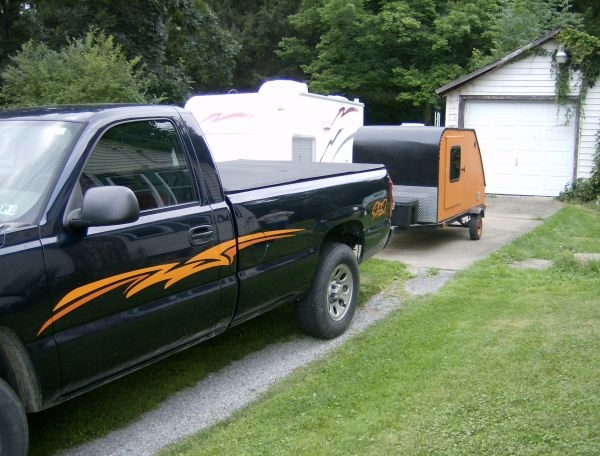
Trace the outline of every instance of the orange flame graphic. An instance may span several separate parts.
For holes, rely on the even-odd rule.
[[[217,245],[202,252],[183,263],[173,263],[154,266],[127,272],[96,281],[77,288],[66,294],[56,305],[53,309],[53,314],[40,328],[37,334],[38,336],[46,330],[51,324],[85,304],[114,289],[127,285],[124,294],[126,299],[153,285],[164,282],[164,290],[191,275],[207,269],[222,266],[228,267],[232,264],[236,254],[236,246],[240,250],[255,244],[292,236],[303,229],[289,229],[255,233],[231,240]]]

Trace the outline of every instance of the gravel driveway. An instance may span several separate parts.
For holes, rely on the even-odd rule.
[[[193,388],[182,390],[164,402],[161,407],[144,415],[137,421],[102,438],[60,453],[64,455],[148,455],[171,443],[223,420],[256,399],[277,381],[285,377],[295,369],[324,356],[402,304],[397,292],[391,290],[375,297],[356,311],[352,325],[344,335],[331,341],[324,341],[308,337],[300,337],[292,341],[273,345],[232,363],[225,368],[208,376]],[[396,233],[393,242],[379,257],[405,262],[416,276],[407,283],[406,289],[411,295],[436,292],[456,271],[464,268],[538,225],[560,208],[559,204],[548,198],[531,198],[497,197],[489,198],[483,235],[481,241],[469,241],[467,230],[457,229]],[[426,273],[432,267],[438,272],[434,275]]]

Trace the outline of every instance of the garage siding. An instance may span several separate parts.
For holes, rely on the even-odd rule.
[[[577,168],[577,177],[582,177],[587,178],[591,176],[593,165],[593,159],[595,151],[598,130],[600,129],[600,84],[597,83],[593,88],[589,89],[583,108],[583,114],[580,120],[579,150]]]
[[[532,55],[526,56],[521,59],[500,67],[475,79],[470,83],[460,88],[460,96],[482,96],[547,97],[555,97],[555,80],[551,65],[551,55],[557,44],[549,43],[539,48],[545,55]],[[578,91],[578,85],[577,81],[571,86],[571,95],[576,95]]]

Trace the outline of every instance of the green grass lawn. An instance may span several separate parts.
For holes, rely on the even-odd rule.
[[[336,355],[301,369],[234,417],[166,450],[164,454],[299,455],[381,454],[422,455],[508,454],[527,455],[600,454],[600,262],[578,263],[573,254],[579,252],[600,252],[600,211],[569,205],[539,228],[458,275],[438,293],[429,297],[411,299],[389,318],[347,343]],[[513,262],[530,258],[549,259],[553,266],[544,270],[514,268]]]

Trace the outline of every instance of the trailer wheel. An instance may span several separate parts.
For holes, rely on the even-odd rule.
[[[469,235],[471,240],[479,240],[481,237],[483,226],[483,221],[481,215],[471,215],[469,222]]]
[[[295,305],[295,311],[296,319],[303,332],[316,337],[327,339],[332,339],[342,334],[348,327],[353,317],[357,302],[359,290],[359,276],[358,261],[352,249],[343,243],[329,243],[324,246],[311,289],[306,297]]]
[[[20,400],[12,389],[4,380],[0,378],[0,456],[14,456],[27,455],[28,447],[28,427],[27,418]]]

